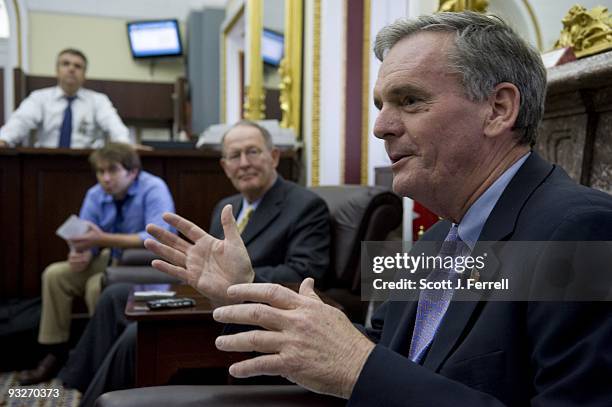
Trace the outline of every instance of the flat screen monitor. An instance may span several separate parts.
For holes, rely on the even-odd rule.
[[[178,23],[174,18],[168,20],[142,21],[128,22],[127,27],[131,51],[134,58],[144,58],[174,56],[178,56],[182,55],[182,47]]]
[[[283,57],[284,49],[284,36],[271,30],[264,29],[262,39],[262,58],[265,63],[275,66],[279,66]]]

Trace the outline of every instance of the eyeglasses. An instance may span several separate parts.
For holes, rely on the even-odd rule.
[[[235,164],[239,163],[242,155],[244,153],[248,161],[252,161],[259,158],[264,151],[256,147],[250,147],[245,150],[238,150],[229,152],[228,154],[224,156],[224,159],[231,164]]]

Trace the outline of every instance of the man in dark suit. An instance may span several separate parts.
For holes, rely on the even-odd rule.
[[[329,266],[330,220],[328,208],[321,198],[308,190],[282,178],[276,171],[281,152],[273,146],[271,136],[266,129],[251,121],[241,121],[228,130],[222,141],[223,153],[221,164],[227,176],[240,193],[222,200],[213,211],[210,230],[210,234],[223,239],[223,232],[220,222],[221,208],[231,203],[241,233],[241,237],[257,276],[257,282],[299,282],[308,277],[319,279],[323,277]],[[134,381],[135,361],[136,324],[129,325],[124,315],[125,304],[131,288],[130,284],[114,284],[105,289],[92,320],[64,369],[58,376],[70,387],[76,388],[85,393],[82,400],[82,406],[93,405],[97,397],[105,391],[131,387]],[[196,225],[190,224],[191,233],[204,233]],[[178,219],[177,215],[167,213],[163,216],[167,219]]]
[[[610,405],[610,384],[601,378],[612,376],[612,308],[609,302],[587,302],[487,301],[476,293],[472,301],[450,301],[461,293],[452,289],[421,289],[415,302],[389,301],[374,316],[371,330],[356,329],[341,312],[322,303],[313,290],[313,280],[305,279],[298,294],[274,284],[250,284],[254,274],[242,247],[228,207],[221,214],[226,238],[222,242],[208,235],[197,236],[198,253],[214,251],[204,263],[191,262],[194,252],[182,250],[153,227],[149,228],[162,244],[156,249],[169,263],[157,261],[155,267],[195,283],[202,277],[229,285],[225,296],[210,292],[221,305],[213,314],[219,322],[254,325],[266,328],[218,337],[215,346],[225,351],[255,351],[265,354],[234,364],[228,369],[233,376],[281,375],[313,391],[349,399],[349,405],[522,406]],[[455,259],[468,253],[476,254],[484,241],[541,241],[612,241],[612,200],[609,195],[575,184],[561,168],[546,162],[531,150],[543,112],[546,78],[540,56],[501,20],[473,12],[439,14],[397,21],[379,32],[374,51],[382,63],[373,94],[379,113],[373,132],[383,141],[392,163],[394,191],[415,199],[443,218],[421,240],[441,241],[439,255]],[[562,270],[542,268],[551,259],[537,251],[520,256],[500,255],[498,266],[483,269],[480,280],[485,283],[496,271],[517,281],[564,280]],[[460,278],[452,265],[430,273],[429,282],[445,274],[450,282]],[[215,284],[199,286],[206,295]],[[415,246],[416,256],[425,243]],[[610,292],[608,277],[604,291]]]

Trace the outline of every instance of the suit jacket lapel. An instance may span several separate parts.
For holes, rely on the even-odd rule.
[[[242,238],[245,245],[247,245],[258,235],[272,223],[279,215],[281,211],[284,198],[284,193],[283,189],[284,181],[279,174],[275,183],[270,190],[266,192],[260,203],[247,224],[242,234]]]
[[[531,195],[553,170],[554,166],[540,158],[537,153],[533,152],[510,182],[496,204],[485,224],[479,242],[507,240],[514,230],[516,222],[521,210]],[[460,343],[460,339],[463,333],[469,330],[469,320],[475,310],[481,304],[481,294],[475,293],[462,292],[466,295],[463,301],[452,301],[435,336],[430,349],[424,360],[423,365],[431,370],[436,371]],[[482,279],[489,281],[494,279],[499,269],[499,263],[494,259],[487,259],[487,266],[482,273]],[[477,255],[482,249],[477,243],[472,255]]]

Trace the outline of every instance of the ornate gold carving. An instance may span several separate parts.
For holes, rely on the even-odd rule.
[[[244,117],[250,120],[260,120],[265,118],[265,92],[263,84],[263,63],[261,59],[261,40],[263,28],[263,5],[262,0],[250,0],[247,4],[247,13],[248,47],[249,53],[247,58],[249,74],[248,85],[246,91],[246,99],[244,105]]]
[[[555,44],[555,48],[572,47],[577,58],[583,57],[597,53],[612,48],[612,19],[609,15],[606,7],[600,6],[595,7],[588,12],[586,8],[579,5],[574,5],[562,20],[563,26],[559,40]]]
[[[288,128],[291,126],[290,119],[290,115],[292,107],[291,102],[292,79],[290,73],[290,66],[288,58],[284,57],[281,62],[279,68],[279,74],[281,78],[280,89],[280,106],[282,114],[282,118],[280,126],[284,128]]]
[[[302,50],[303,0],[286,0],[285,23],[285,46],[284,50],[285,54],[280,66],[279,73],[281,77],[280,92],[280,103],[282,114],[281,127],[290,128],[301,138],[301,88]]]
[[[252,86],[246,86],[246,94],[245,101],[243,106],[244,112],[244,118],[250,120],[261,120],[265,119],[265,89],[262,87],[257,88]]]
[[[468,10],[473,11],[484,13],[487,9],[489,5],[489,0],[440,0],[440,3],[438,11],[441,12],[459,12]]]

